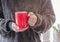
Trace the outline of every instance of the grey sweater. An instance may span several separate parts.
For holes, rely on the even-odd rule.
[[[39,38],[39,36],[40,34],[46,32],[49,28],[50,30],[50,27],[54,24],[55,20],[55,15],[52,7],[51,0],[1,0],[1,2],[3,10],[3,14],[4,18],[1,17],[0,20],[0,33],[1,37],[0,38],[3,38],[1,39],[0,40],[0,42],[41,42]],[[17,11],[21,11],[34,12],[38,19],[37,18],[37,23],[35,24],[36,25],[31,27],[30,25],[29,29],[24,32],[19,32],[17,33],[12,30],[11,30],[10,26],[12,25],[8,26],[10,25],[8,24],[12,24],[10,23],[14,21],[14,12],[16,12]]]

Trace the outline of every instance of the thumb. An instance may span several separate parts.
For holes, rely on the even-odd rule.
[[[29,16],[33,15],[34,13],[33,12],[29,12],[28,15]]]

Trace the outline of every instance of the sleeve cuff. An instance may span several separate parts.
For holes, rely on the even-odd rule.
[[[8,31],[12,31],[12,27],[10,26],[12,26],[12,22],[15,22],[10,20],[6,23],[6,26]]]

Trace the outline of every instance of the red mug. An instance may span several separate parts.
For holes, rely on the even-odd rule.
[[[18,11],[20,12],[15,12],[15,21],[16,25],[20,27],[20,29],[26,28],[28,25],[28,13],[25,11]]]

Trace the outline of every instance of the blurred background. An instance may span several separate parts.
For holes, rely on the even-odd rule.
[[[56,16],[56,21],[54,25],[52,26],[50,30],[49,30],[45,33],[41,35],[41,38],[42,42],[60,42],[60,7],[59,3],[60,5],[60,0],[50,0],[52,1],[52,5]]]

